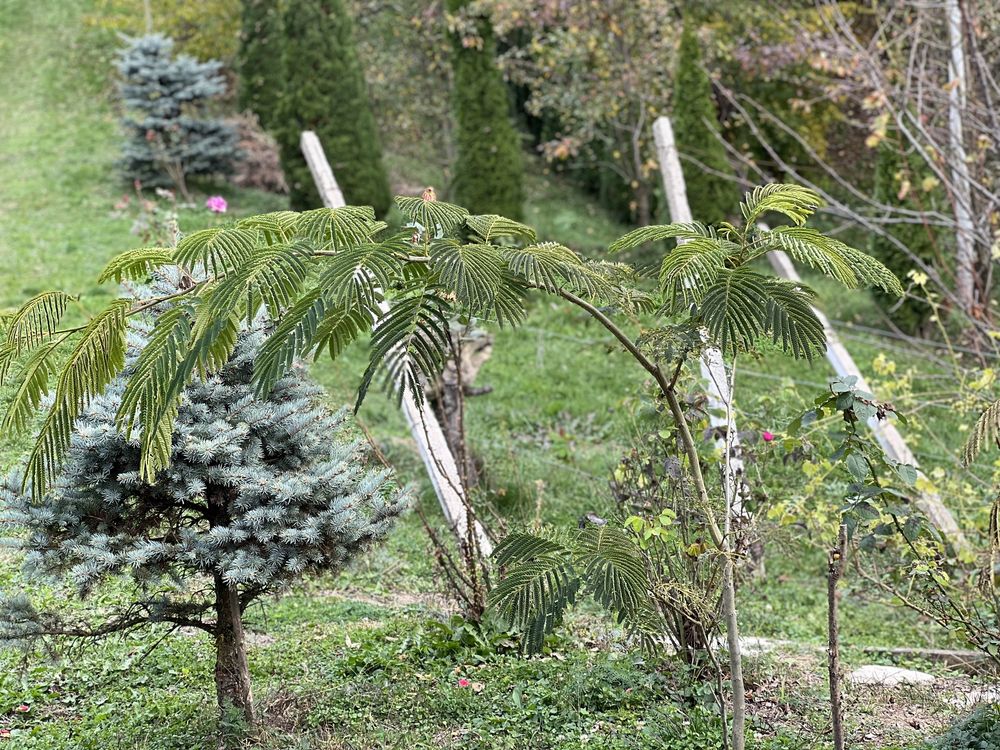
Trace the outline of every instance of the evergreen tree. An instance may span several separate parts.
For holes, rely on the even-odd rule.
[[[523,170],[519,135],[511,120],[507,88],[495,61],[496,44],[492,27],[486,18],[475,19],[475,38],[461,33],[453,34],[453,106],[457,129],[457,151],[452,188],[453,198],[474,213],[494,213],[517,219],[523,215]],[[470,0],[448,0],[449,12],[458,13],[470,4]]]
[[[275,130],[280,143],[282,162],[290,190],[292,208],[299,209],[319,207],[321,202],[300,148],[300,135],[303,130],[316,131],[339,184],[351,204],[372,205],[380,216],[390,209],[391,197],[387,175],[383,165],[376,123],[368,98],[366,85],[353,38],[353,23],[341,0],[288,0],[284,13],[283,62],[285,75]]]
[[[702,64],[700,47],[694,24],[687,22],[684,26],[679,47],[673,95],[672,120],[678,151],[690,159],[683,163],[687,196],[693,213],[707,223],[716,223],[727,218],[738,204],[739,193],[735,185],[716,173],[727,174],[730,170],[725,150],[715,134],[715,125],[718,121],[711,82]]]
[[[147,185],[172,185],[187,196],[187,176],[224,174],[230,172],[237,150],[237,136],[234,129],[221,121],[203,117],[206,101],[225,92],[225,83],[220,71],[222,64],[217,61],[199,62],[187,55],[173,56],[173,41],[161,35],[148,35],[132,40],[120,53],[115,65],[120,75],[119,91],[127,113],[122,122],[127,134],[120,166],[127,177]]]
[[[38,503],[32,501],[15,475],[0,485],[1,520],[24,528],[25,572],[30,581],[64,575],[83,598],[111,578],[132,578],[136,598],[113,615],[102,615],[88,632],[65,626],[55,613],[35,612],[23,596],[8,601],[0,614],[0,636],[9,639],[54,635],[105,635],[157,623],[196,628],[211,634],[216,646],[215,682],[221,711],[235,709],[252,721],[253,703],[244,637],[243,613],[257,598],[280,591],[307,573],[340,569],[363,548],[384,536],[404,505],[405,495],[392,486],[387,472],[367,469],[361,445],[346,438],[344,412],[335,415],[322,405],[323,390],[297,370],[288,371],[266,398],[256,396],[252,383],[253,363],[265,335],[259,327],[240,334],[234,354],[220,371],[195,381],[186,389],[173,426],[171,463],[150,485],[140,478],[140,441],[125,436],[115,418],[122,400],[131,398],[126,383],[150,337],[152,321],[146,318],[131,327],[127,368],[82,414],[76,423],[60,477]],[[161,311],[161,315],[180,314],[180,306]]]
[[[283,91],[283,75],[281,45],[282,41],[282,19],[278,0],[242,0],[242,25],[238,61],[240,77],[239,92],[239,105],[241,110],[255,112],[262,127],[268,129],[275,127],[275,104],[277,93]]]
[[[922,208],[906,200],[908,196],[921,189],[919,175],[919,157],[908,159],[902,155],[898,141],[884,140],[878,148],[875,172],[874,197],[877,202],[888,206],[917,210]],[[932,308],[925,302],[909,296],[901,300],[874,289],[875,300],[886,310],[895,324],[908,333],[920,333],[932,314]],[[900,222],[886,228],[891,236],[908,248],[911,254],[932,265],[939,264],[934,248],[936,238],[933,227],[919,223]],[[887,237],[872,232],[869,242],[869,253],[889,268],[899,277],[905,279],[910,271],[918,267],[912,258]],[[901,196],[901,189],[905,183],[911,187]],[[925,194],[928,201],[933,197]]]

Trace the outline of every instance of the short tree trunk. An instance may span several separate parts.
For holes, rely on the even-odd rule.
[[[217,624],[216,629],[216,657],[215,676],[219,711],[224,715],[235,708],[250,724],[254,721],[253,699],[238,589],[225,583],[221,575],[215,574],[215,583]]]

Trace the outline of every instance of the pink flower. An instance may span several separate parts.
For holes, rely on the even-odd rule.
[[[467,678],[459,678],[458,682],[458,686],[462,688],[470,687],[471,683]]]
[[[765,430],[761,434],[762,439],[766,442],[770,442],[775,439],[775,435],[770,432]]]
[[[221,196],[215,195],[217,196],[212,196],[207,199],[205,205],[211,211],[215,213],[226,213],[228,205],[225,199]]]
[[[6,728],[0,728],[0,738],[7,738],[11,737],[11,730]]]
[[[14,708],[16,712],[26,713],[30,711],[30,706],[26,704],[22,704]]]

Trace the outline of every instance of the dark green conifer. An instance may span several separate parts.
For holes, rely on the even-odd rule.
[[[715,132],[718,119],[711,82],[702,65],[701,52],[695,26],[690,21],[684,25],[678,54],[673,95],[672,122],[678,150],[685,159],[683,165],[688,200],[693,214],[708,223],[716,223],[724,219],[735,210],[739,197],[735,184],[718,174],[728,174],[730,168],[724,147],[718,139]]]
[[[378,214],[384,215],[390,207],[391,197],[387,175],[384,167],[375,118],[369,103],[366,84],[353,37],[353,23],[341,0],[286,0],[283,27],[283,57],[284,75],[276,123],[273,127],[281,148],[282,164],[290,190],[291,206],[298,210],[319,207],[321,202],[300,149],[300,135],[303,130],[315,131],[322,144],[335,176],[348,201],[353,205],[372,205]]]
[[[456,122],[457,154],[451,191],[453,200],[475,213],[493,213],[517,219],[523,215],[523,170],[519,135],[511,120],[507,88],[495,61],[496,43],[492,28],[487,19],[476,19],[476,39],[457,33],[453,38],[453,108]],[[470,4],[469,0],[448,0],[449,12],[457,13]]]
[[[255,113],[262,127],[266,129],[274,127],[276,103],[283,89],[282,46],[282,20],[278,0],[242,0],[242,25],[238,61],[240,78],[239,91],[239,105],[242,110]]]

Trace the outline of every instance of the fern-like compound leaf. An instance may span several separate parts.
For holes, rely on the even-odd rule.
[[[792,184],[774,183],[756,187],[746,195],[740,206],[742,215],[747,226],[753,226],[769,212],[782,214],[800,227],[815,211],[825,203],[821,196],[811,189]]]
[[[33,497],[40,500],[50,482],[54,480],[63,456],[69,444],[73,423],[86,404],[104,389],[111,380],[124,366],[127,317],[131,304],[130,300],[117,299],[90,321],[70,354],[58,378],[54,395],[54,402],[43,422],[28,460],[24,482],[31,485]]]
[[[295,360],[305,355],[312,347],[319,326],[330,306],[322,288],[314,287],[303,294],[297,302],[285,312],[262,346],[255,360],[253,378],[258,397],[265,397],[277,382],[292,366]]]
[[[725,269],[725,264],[730,244],[707,238],[695,238],[687,241],[665,255],[660,267],[659,284],[669,312],[674,313],[686,309],[700,300]]]
[[[137,426],[142,425],[140,475],[145,481],[152,482],[157,472],[168,465],[171,453],[173,428],[179,404],[180,394],[175,382],[186,357],[192,326],[189,310],[184,306],[175,306],[158,316],[147,344],[140,353],[132,367],[116,417],[117,425],[129,439]]]
[[[602,606],[615,614],[619,622],[636,617],[645,610],[650,597],[650,585],[642,557],[632,540],[623,530],[609,525],[589,526],[582,530],[578,542],[578,563],[583,570],[583,576],[589,591]]]
[[[385,388],[399,402],[406,391],[411,392],[418,403],[422,402],[424,383],[434,381],[440,373],[450,348],[450,329],[446,304],[433,290],[421,290],[417,294],[399,300],[379,320],[372,333],[369,364],[363,376],[355,408],[359,409],[377,372],[383,371]]]
[[[340,306],[351,308],[375,308],[384,296],[384,290],[390,288],[398,282],[409,250],[408,233],[394,235],[382,242],[373,243],[367,242],[342,249],[330,258],[324,258],[318,286]]]
[[[529,653],[541,650],[545,636],[560,624],[566,610],[575,603],[582,581],[574,565],[574,551],[572,547],[551,538],[525,533],[514,533],[507,536],[498,546],[494,553],[498,566],[507,568],[506,573],[490,593],[490,603],[503,618],[523,633],[523,646]]]
[[[190,268],[200,265],[209,273],[216,277],[224,276],[242,266],[252,255],[261,243],[261,233],[255,229],[236,226],[210,228],[198,231],[186,236],[179,241],[174,254],[174,260],[177,264]]]
[[[154,269],[173,263],[173,252],[172,248],[154,247],[145,247],[126,251],[112,258],[102,271],[98,279],[98,283],[103,283],[110,280],[120,283],[125,279],[142,280],[149,278]]]
[[[385,228],[385,224],[376,220],[373,207],[368,206],[345,206],[336,208],[323,208],[307,211],[299,215],[297,236],[312,240],[323,250],[340,250],[362,244],[371,242],[376,234]]]
[[[488,243],[500,237],[510,237],[535,242],[537,237],[534,229],[520,222],[497,215],[472,215],[465,218],[465,225],[484,243]]]
[[[666,225],[653,225],[639,228],[628,233],[611,244],[609,248],[610,252],[616,253],[635,248],[649,243],[672,238],[683,240],[714,240],[718,238],[715,229],[698,222],[679,222]]]
[[[700,303],[698,314],[708,331],[712,343],[727,354],[750,349],[765,332],[763,313],[768,303],[765,276],[744,268],[723,271],[715,283],[705,291]]]
[[[19,373],[19,380],[11,397],[0,429],[6,434],[19,433],[23,431],[39,408],[43,397],[48,393],[49,381],[56,371],[53,353],[64,339],[58,339],[37,348],[28,356]]]
[[[442,285],[454,294],[459,302],[467,306],[473,315],[486,316],[492,309],[494,301],[505,279],[506,264],[497,247],[489,244],[462,244],[454,240],[438,240],[431,245],[431,264]]]
[[[12,315],[7,324],[6,342],[11,351],[11,356],[15,357],[24,351],[31,349],[55,333],[69,301],[74,300],[72,296],[60,291],[45,291],[31,298]]]
[[[275,320],[297,299],[308,273],[309,246],[299,241],[264,247],[255,251],[241,266],[213,287],[205,296],[206,303],[202,305],[198,316],[202,319],[227,317],[232,314],[236,314],[251,322],[256,315],[260,305],[264,304],[270,317]]]
[[[402,213],[418,225],[432,237],[447,235],[464,222],[470,213],[464,208],[444,202],[433,200],[427,200],[421,197],[395,196],[395,203]]]
[[[767,278],[763,283],[767,299],[767,305],[764,315],[764,329],[771,334],[773,342],[781,346],[782,350],[796,357],[811,360],[813,356],[824,353],[826,346],[826,332],[821,322],[815,313],[812,304],[815,298],[813,291],[799,283],[794,283],[783,279]]]
[[[237,227],[259,232],[267,244],[278,244],[287,243],[293,240],[297,233],[300,221],[300,214],[292,211],[279,211],[245,218],[235,223]]]
[[[968,466],[972,464],[985,446],[989,443],[1000,445],[1000,399],[988,406],[982,413],[972,429],[963,449],[962,456],[963,465]]]

